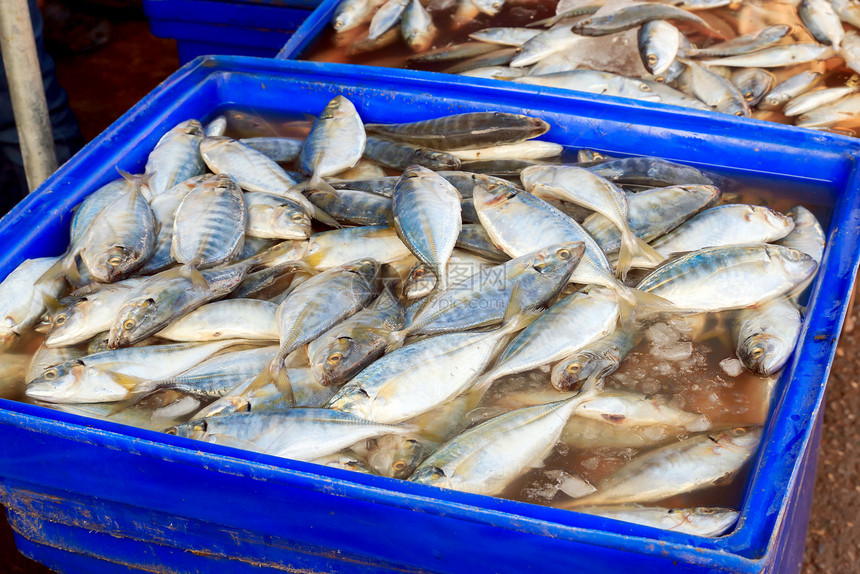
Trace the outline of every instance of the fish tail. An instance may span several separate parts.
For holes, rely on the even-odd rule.
[[[402,330],[390,331],[385,336],[386,346],[385,353],[389,353],[402,347],[407,335],[407,329]]]
[[[638,317],[658,313],[666,313],[676,311],[675,306],[669,301],[659,296],[630,287],[618,283],[615,290],[618,296],[619,310],[619,314],[622,326],[633,327]]]
[[[337,195],[337,191],[328,183],[321,178],[314,176],[309,180],[300,182],[290,188],[287,192],[296,192],[286,196],[298,201],[307,214],[324,224],[337,229],[343,227],[333,217],[304,197],[304,193],[312,191],[324,191]]]
[[[296,405],[295,397],[287,370],[284,364],[284,360],[279,353],[269,365],[269,374],[271,379],[275,385],[292,407]]]
[[[621,242],[618,259],[617,272],[622,279],[626,278],[627,273],[633,265],[634,259],[638,257],[648,263],[649,268],[656,266],[664,261],[665,257],[632,232],[626,225],[621,231]]]

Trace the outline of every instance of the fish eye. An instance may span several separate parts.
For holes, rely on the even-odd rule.
[[[735,114],[734,115],[739,117],[744,115],[743,112],[743,111],[738,110],[740,111],[735,112]]]
[[[122,326],[124,330],[131,330],[136,326],[136,322],[132,319],[127,319],[129,320],[124,321]]]
[[[66,320],[66,316],[64,315],[59,315],[54,321],[54,322],[56,325],[60,325],[64,323]]]
[[[750,354],[752,358],[757,359],[761,357],[764,353],[764,350],[760,347],[756,347],[751,350]]]
[[[417,268],[413,273],[413,277],[417,278],[419,279],[424,277],[425,275],[425,270],[421,268]]]
[[[743,428],[739,427],[731,430],[731,434],[735,436],[741,436],[745,434],[746,434],[746,430]]]
[[[207,422],[204,420],[202,420],[193,425],[192,431],[203,432],[207,432],[208,426]]]
[[[646,84],[641,84],[640,86],[640,90],[646,92],[647,92],[651,91],[651,87]]]
[[[111,256],[108,260],[108,264],[112,266],[117,266],[122,262],[122,258],[118,255],[113,255],[115,256]]]
[[[566,371],[570,374],[575,374],[579,372],[582,366],[580,362],[574,362],[567,366]]]
[[[334,352],[336,353],[333,353],[328,357],[327,362],[332,363],[330,364],[335,364],[339,363],[343,359],[343,355],[339,352]]]
[[[166,433],[164,434],[175,435],[173,436],[178,435],[178,431],[177,427],[171,427],[163,431]]]
[[[407,463],[406,462],[402,460],[397,460],[393,465],[393,469],[398,472],[403,470],[407,467]]]
[[[570,250],[566,249],[560,249],[557,253],[558,257],[563,260],[567,260],[571,258],[571,254]]]
[[[648,63],[652,65],[656,64],[658,60],[657,56],[653,54],[649,54],[647,57]]]
[[[324,113],[320,115],[320,119],[332,119],[333,117],[333,113],[331,112],[324,112]]]
[[[661,76],[660,77],[656,77],[655,80],[656,81],[659,83],[665,83],[666,79],[665,77]]]
[[[58,371],[55,369],[49,369],[43,373],[43,378],[49,380],[53,380],[57,378],[58,376]]]
[[[582,26],[587,26],[592,24],[592,20],[591,19],[587,19],[580,22],[581,27]]]
[[[295,213],[289,218],[293,221],[296,222],[300,222],[304,219],[304,215],[300,213]]]
[[[715,509],[710,507],[705,507],[700,509],[700,513],[703,514],[713,514],[715,511]]]
[[[336,28],[340,28],[344,26],[345,25],[342,19],[337,19],[334,23],[334,27]]]

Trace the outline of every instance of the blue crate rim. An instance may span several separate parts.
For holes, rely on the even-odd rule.
[[[220,450],[227,447],[194,442],[187,444],[181,439],[112,423],[77,417],[37,406],[2,401],[5,408],[0,419],[8,424],[27,424],[46,432],[59,427],[110,435],[112,439],[133,450],[143,443],[152,445],[153,452],[161,456],[179,451],[189,455],[188,463],[200,464],[197,456],[212,455],[224,469],[237,464],[246,472],[264,463],[264,469],[277,469],[297,480],[307,468],[307,464],[264,456],[256,457],[242,451]],[[312,82],[325,83],[334,79],[346,81],[344,67],[326,68],[317,64],[297,62],[275,62],[257,59],[224,57],[220,58],[201,58],[187,65],[153,92],[150,98],[132,108],[104,133],[106,141],[94,142],[84,150],[105,146],[107,142],[127,131],[139,130],[134,122],[145,124],[164,117],[181,105],[180,93],[189,83],[193,86],[221,74],[259,72],[271,72],[310,76]],[[533,514],[532,509],[542,509],[538,514],[562,512],[551,523],[582,540],[599,545],[610,544],[615,548],[631,538],[602,530],[587,530],[588,526],[604,522],[587,517],[570,524],[569,520],[583,515],[514,502],[461,493],[444,492],[450,501],[440,501],[437,490],[396,481],[392,486],[404,487],[421,499],[432,501],[432,505],[455,506],[467,520],[480,520],[497,517],[497,512],[509,519]],[[701,546],[691,546],[683,541],[691,538],[676,535],[667,542],[644,537],[637,544],[643,540],[651,544],[655,553],[688,558],[699,564],[717,557],[724,561],[729,557],[741,571],[748,571],[759,558],[747,558],[721,550],[724,542],[736,536],[740,528],[734,533],[718,540],[699,539]],[[383,498],[392,494],[391,489],[368,490],[365,481],[383,481],[382,485],[390,484],[386,478],[353,476],[342,479],[342,471],[313,466],[313,476],[323,476],[335,480],[346,489],[358,490],[353,495],[360,496],[367,492]],[[808,138],[805,130],[801,130],[803,143],[841,148],[841,152],[854,157],[858,150],[857,143],[848,138],[827,135],[823,138]],[[364,80],[373,79],[382,83],[386,82],[443,86],[459,83],[425,78],[414,81],[376,71],[370,72],[365,68],[362,75]],[[780,130],[780,126],[764,123],[762,130],[791,141],[798,139],[798,130]],[[64,174],[78,164],[80,154],[44,184],[43,191],[61,182]],[[474,88],[485,95],[509,90],[518,93],[531,91],[518,88],[501,90],[495,85]],[[571,97],[570,93],[558,94],[543,94],[541,103],[563,96],[565,101],[589,100],[593,98]],[[21,215],[36,198],[31,196],[10,214],[12,220]],[[642,107],[651,113],[663,116],[677,114],[675,107],[660,111]],[[151,111],[157,101],[172,102],[156,113]],[[716,122],[709,116],[711,123],[737,125],[729,118]],[[12,259],[0,260],[0,268],[7,268]],[[540,535],[545,533],[546,525],[539,517]],[[665,532],[641,527],[639,533]],[[813,421],[820,406],[820,400],[811,416]],[[159,124],[152,131],[163,131],[166,127]],[[600,98],[600,106],[613,107]],[[803,336],[804,340],[809,336],[807,323]],[[854,188],[858,187],[855,172],[852,182]],[[856,272],[856,256],[850,263]],[[820,277],[816,287],[816,293],[824,279]],[[642,548],[634,545],[632,551],[641,552]],[[828,262],[830,249],[829,245],[824,261]],[[830,349],[831,359],[836,346]],[[792,365],[792,377],[797,366]],[[581,522],[586,528],[575,526]],[[503,509],[498,512],[490,507]]]

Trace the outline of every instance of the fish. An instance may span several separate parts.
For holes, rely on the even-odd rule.
[[[57,299],[64,286],[63,275],[55,273],[44,281],[38,281],[52,270],[61,261],[61,257],[44,257],[23,260],[0,284],[0,349],[6,348],[36,325],[46,308],[46,298]]]
[[[695,251],[666,263],[643,279],[637,287],[643,291],[659,295],[672,302],[679,312],[683,310],[697,312],[730,310],[759,305],[789,292],[801,285],[816,272],[817,264],[814,259],[802,252],[786,247],[768,244],[710,247]]]
[[[302,172],[311,175],[311,181],[303,183],[303,189],[332,189],[322,179],[336,174],[356,165],[364,153],[366,138],[364,125],[354,105],[345,97],[339,94],[329,102],[315,121],[309,135],[305,140],[298,160],[298,164]]]
[[[776,85],[767,93],[759,104],[759,108],[764,109],[777,109],[792,99],[804,93],[821,81],[822,75],[821,73],[809,71],[802,71],[790,77]]]
[[[400,124],[366,124],[367,132],[391,139],[434,149],[446,151],[454,149],[480,149],[486,147],[518,142],[540,136],[549,131],[549,124],[540,119],[524,115],[501,112],[473,112],[475,113],[455,114],[439,118]]]
[[[372,39],[368,38],[349,44],[346,50],[347,56],[353,56],[377,50],[398,42],[401,36],[401,31],[397,27],[393,27],[377,38]]]
[[[80,239],[89,228],[98,214],[113,201],[131,190],[133,182],[122,177],[106,184],[90,194],[75,208],[75,214],[72,220],[70,232],[69,251],[75,251]]]
[[[361,226],[388,226],[392,221],[391,198],[364,191],[348,189],[337,189],[336,193],[325,191],[311,191],[307,196],[309,200],[330,215],[340,223]]]
[[[460,193],[442,177],[424,167],[414,166],[404,171],[393,193],[392,208],[394,227],[403,242],[417,258],[430,267],[437,276],[438,288],[444,291],[447,287],[447,262],[453,250],[462,225],[460,201]]]
[[[793,219],[768,207],[742,204],[724,204],[706,210],[694,216],[670,232],[651,243],[652,247],[664,256],[694,251],[707,247],[712,247],[758,243],[768,243],[782,238],[789,234],[794,226]]]
[[[639,26],[648,22],[658,20],[674,20],[694,23],[711,31],[711,26],[699,17],[683,9],[664,4],[631,2],[611,12],[601,15],[599,13],[579,21],[572,26],[571,30],[575,33],[585,36],[598,36],[616,33]]]
[[[611,182],[583,168],[574,166],[533,166],[522,170],[520,177],[527,191],[539,197],[550,198],[571,202],[601,214],[617,226],[621,233],[621,242],[618,263],[618,272],[622,278],[626,277],[634,258],[644,258],[656,265],[663,261],[664,257],[641,239],[632,231],[628,223],[629,208],[627,195]]]
[[[732,73],[730,78],[732,82],[741,92],[749,106],[753,107],[759,103],[766,93],[768,93],[776,82],[774,75],[762,69],[752,68],[748,69],[740,69]]]
[[[206,167],[201,156],[200,146],[205,134],[202,125],[198,120],[191,119],[180,123],[164,134],[148,157],[145,169],[145,176],[149,190],[155,196],[167,191],[175,185],[192,177],[204,173]]]
[[[550,307],[511,341],[491,369],[481,377],[475,386],[479,388],[488,388],[493,381],[505,376],[519,373],[553,363],[612,333],[618,323],[619,309],[615,295],[610,289],[592,288],[565,297]]]
[[[526,74],[525,70],[518,68],[513,68],[503,65],[494,65],[470,69],[459,72],[459,75],[470,77],[497,79],[509,79],[512,77],[518,77]]]
[[[409,0],[386,0],[372,17],[368,31],[368,39],[373,40],[378,38],[383,34],[397,25],[409,4]]]
[[[333,15],[332,22],[333,28],[338,32],[345,32],[357,27],[371,19],[374,9],[384,2],[381,0],[345,0],[339,4]]]
[[[552,158],[560,156],[564,148],[560,144],[538,140],[530,140],[522,142],[480,149],[466,150],[452,150],[450,154],[459,159],[465,161],[522,160],[541,159]]]
[[[702,64],[708,66],[751,67],[764,68],[783,67],[815,61],[822,61],[830,57],[834,54],[832,47],[815,43],[802,42],[793,44],[773,46],[750,53],[707,60],[702,60]]]
[[[511,259],[507,254],[494,245],[491,239],[480,223],[473,224],[463,224],[455,246],[470,251],[492,261],[503,261]]]
[[[241,252],[244,240],[247,214],[244,194],[234,180],[226,175],[218,175],[211,185],[197,185],[185,197],[177,208],[173,230],[171,249],[171,254],[177,262],[196,268],[212,267],[233,261]]]
[[[817,263],[821,263],[826,243],[826,237],[819,221],[808,209],[798,205],[792,208],[786,213],[794,221],[794,226],[791,232],[776,243],[778,244],[798,250],[812,257]]]
[[[684,61],[690,73],[690,87],[694,95],[706,104],[713,107],[719,112],[731,115],[750,117],[750,110],[747,101],[742,93],[730,80],[713,71],[690,60]]]
[[[395,230],[387,226],[379,225],[340,229],[314,234],[298,256],[315,271],[325,271],[355,260],[363,256],[369,257],[383,264],[404,259],[410,255],[410,250],[402,241]]]
[[[303,140],[302,139],[286,137],[253,137],[251,138],[244,138],[237,140],[242,144],[262,153],[270,159],[276,162],[293,162],[298,158],[302,148]]]
[[[438,32],[437,28],[433,23],[432,17],[418,0],[411,0],[401,16],[401,32],[405,41],[412,51],[420,53],[428,50],[432,45]]]
[[[387,434],[409,432],[410,428],[383,424],[364,420],[350,414],[333,410],[306,407],[276,411],[242,412],[202,418],[166,429],[166,433],[175,435],[301,461],[312,461],[338,452],[360,441]]]
[[[49,367],[28,383],[26,395],[32,399],[54,403],[95,403],[120,401],[129,397],[134,387],[146,380],[173,376],[201,362],[215,353],[236,343],[236,341],[221,341],[197,345],[189,344],[154,345],[105,351],[74,359]]]
[[[199,342],[206,341],[233,339],[278,341],[279,337],[275,320],[276,304],[266,301],[238,298],[211,302],[203,305],[171,323],[156,334],[160,338],[175,341]]]
[[[791,26],[784,24],[778,24],[769,26],[750,34],[741,35],[726,41],[700,48],[693,45],[682,50],[684,58],[701,58],[725,56],[736,56],[751,53],[771,46],[786,36],[791,31]]]
[[[211,137],[223,136],[226,132],[228,125],[228,121],[225,115],[218,115],[204,126],[203,125],[204,136]]]
[[[710,486],[735,474],[757,449],[762,433],[762,428],[736,428],[714,434],[702,433],[680,441],[642,453],[597,485],[597,492],[564,504],[562,508],[615,504],[655,502],[675,495],[693,492]]]
[[[542,32],[533,28],[499,27],[493,28],[485,28],[468,34],[470,38],[477,41],[516,47],[520,46]]]
[[[446,46],[420,54],[411,56],[408,61],[419,64],[424,63],[444,62],[471,58],[497,50],[497,45],[481,42],[465,42],[463,43]]]
[[[567,24],[559,24],[559,25],[541,33],[528,40],[521,45],[519,53],[513,58],[510,65],[513,69],[532,65],[553,54],[575,49],[578,44],[582,42],[583,37],[572,32]]]
[[[831,6],[841,21],[848,23],[857,28],[860,28],[860,7],[852,0],[831,0]]]
[[[351,379],[359,372],[382,356],[387,346],[389,333],[402,328],[405,321],[404,307],[388,288],[384,290],[372,305],[333,327],[309,343],[307,351],[308,360],[315,378],[322,385],[336,387]]]
[[[421,463],[409,479],[411,482],[477,494],[496,495],[502,492],[509,483],[531,468],[540,465],[557,442],[567,421],[583,401],[593,395],[594,390],[590,389],[572,397],[552,403],[519,409],[501,415],[463,432],[444,444]]]
[[[810,91],[796,97],[787,102],[783,108],[783,114],[787,116],[797,116],[811,112],[857,92],[857,87],[841,86],[843,87],[825,88],[814,91]]]
[[[309,238],[311,233],[311,222],[301,205],[291,199],[262,192],[251,192],[243,195],[247,212],[245,231],[246,236],[275,239],[296,240],[305,240]]]
[[[709,429],[710,421],[707,416],[674,408],[663,398],[644,395],[627,391],[605,390],[580,406],[576,416],[597,420],[611,424],[635,428],[654,426],[680,427],[689,432],[701,432]]]
[[[657,158],[639,157],[629,158],[612,158],[597,165],[585,167],[591,172],[615,183],[657,187],[679,185],[719,185],[714,177],[695,168]]]
[[[636,505],[625,505],[623,506],[599,506],[579,507],[575,511],[583,513],[607,518],[695,536],[712,537],[721,536],[737,522],[740,513],[736,510],[728,508],[712,507],[679,508],[647,507]]]
[[[804,127],[820,129],[826,129],[839,122],[849,120],[855,117],[860,111],[860,94],[854,93],[827,105],[825,105],[797,117],[795,124],[800,127]]]
[[[734,336],[737,357],[747,369],[759,376],[767,376],[772,375],[784,367],[795,348],[800,335],[802,320],[800,311],[795,303],[787,298],[780,298],[755,308],[741,311],[735,323]]]
[[[721,194],[719,187],[704,185],[689,185],[654,188],[627,196],[628,204],[628,224],[632,232],[645,241],[649,242],[669,232],[697,213],[717,202]],[[602,249],[608,254],[618,251],[621,244],[621,235],[617,226],[600,214],[596,213],[583,220],[582,227],[592,235]]]
[[[407,435],[390,434],[360,442],[351,448],[375,471],[381,475],[393,478],[405,479],[409,477],[417,466],[430,454],[428,444]]]
[[[806,28],[819,43],[832,46],[838,51],[844,35],[844,30],[840,18],[829,1],[825,0],[800,0],[797,10],[800,18]]]
[[[416,164],[435,171],[444,170],[458,170],[460,166],[460,159],[451,153],[418,147],[403,143],[395,142],[371,136],[367,140],[364,152],[365,157],[384,165],[396,169],[404,170]]]
[[[639,29],[638,36],[639,51],[643,64],[648,71],[658,76],[666,72],[674,62],[681,44],[681,33],[676,27],[663,20],[654,20],[646,23]]]
[[[551,370],[551,382],[553,387],[560,392],[567,392],[577,390],[588,380],[598,380],[607,376],[614,372],[638,343],[642,336],[641,330],[624,328],[619,326],[610,334],[590,344],[586,345],[578,351],[560,361]]]
[[[448,285],[456,284],[465,279],[471,277],[484,270],[495,265],[495,263],[456,248],[449,259],[448,272]],[[425,297],[435,290],[437,282],[436,275],[428,265],[420,262],[413,266],[403,284],[403,295],[408,300],[413,300]]]
[[[445,68],[441,72],[451,74],[460,74],[472,70],[483,68],[490,66],[502,66],[510,64],[517,52],[516,48],[505,47],[507,48],[499,48],[492,52],[463,61]]]

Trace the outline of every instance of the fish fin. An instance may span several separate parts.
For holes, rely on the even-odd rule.
[[[122,169],[118,166],[115,167],[120,176],[127,181],[133,184],[137,182],[138,177]]]
[[[296,403],[295,397],[289,377],[287,368],[284,365],[284,359],[278,354],[269,365],[270,377],[276,387],[284,396],[289,403],[290,407],[294,407]]]
[[[617,270],[616,271],[623,281],[632,266],[635,257],[641,257],[654,266],[658,265],[664,261],[665,257],[632,232],[626,225],[621,231],[621,243],[618,258]]]
[[[126,388],[130,393],[134,393],[135,388],[147,382],[147,379],[117,372],[114,372],[110,374],[112,380],[117,383]]]
[[[302,194],[309,191],[323,191],[332,193],[337,195],[337,191],[329,184],[321,178],[315,176],[308,180],[298,183],[290,188],[287,193],[294,192],[299,195],[305,201],[301,201],[302,207],[309,211],[312,217],[324,224],[337,229],[342,228],[342,225],[326,212],[305,198]]]
[[[245,389],[241,394],[241,396],[246,396],[252,394],[256,391],[260,390],[271,382],[270,372],[269,368],[264,368]]]
[[[205,437],[203,440],[208,443],[213,444],[246,450],[254,452],[263,452],[259,446],[250,441],[222,433],[206,433]]]
[[[60,310],[65,308],[56,297],[48,294],[42,293],[42,299],[46,308],[46,312],[52,315]]]
[[[638,316],[660,313],[677,312],[675,305],[660,296],[618,283],[615,289],[618,298],[620,322],[626,328],[631,328],[635,326]]]
[[[200,271],[195,268],[191,263],[183,265],[179,269],[179,275],[188,279],[197,287],[209,290],[210,286],[205,278]]]
[[[386,354],[394,351],[402,347],[407,335],[407,330],[397,330],[388,332],[385,335],[386,348],[385,351]]]
[[[312,254],[304,256],[302,261],[306,264],[313,274],[317,274],[320,270],[317,269],[318,265],[320,265],[325,258],[327,254],[325,250],[321,250]]]

